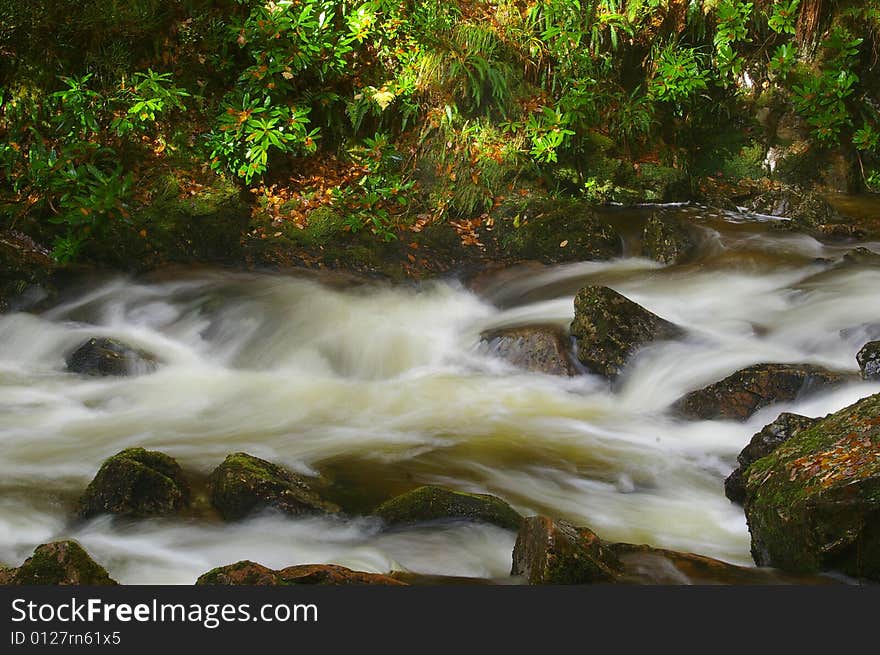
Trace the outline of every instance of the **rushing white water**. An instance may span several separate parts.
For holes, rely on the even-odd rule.
[[[501,495],[523,513],[545,512],[590,527],[606,539],[654,544],[749,565],[748,535],[742,509],[726,501],[721,484],[749,437],[783,410],[821,416],[880,389],[863,382],[794,403],[766,408],[744,424],[720,421],[682,422],[667,416],[668,405],[686,392],[760,361],[807,362],[856,371],[855,353],[866,339],[863,325],[880,322],[880,268],[832,267],[812,260],[842,254],[807,237],[769,232],[758,224],[714,222],[697,263],[666,268],[641,259],[506,271],[470,290],[456,282],[434,282],[419,287],[368,285],[347,288],[292,276],[195,272],[167,280],[110,279],[73,295],[46,312],[0,315],[0,563],[17,564],[40,542],[75,537],[123,583],[188,583],[213,567],[247,558],[274,567],[327,561],[374,572],[393,570],[504,579],[509,573],[514,534],[487,525],[453,523],[388,530],[371,518],[292,518],[268,514],[230,525],[193,517],[124,521],[101,517],[84,523],[71,520],[75,501],[105,458],[131,445],[166,451],[190,471],[206,475],[230,452],[245,451],[307,474],[357,487],[364,497],[377,501],[426,481]],[[518,371],[478,349],[480,332],[488,328],[533,323],[566,325],[573,316],[572,296],[586,283],[606,284],[689,330],[684,340],[653,345],[640,352],[615,390],[593,375],[563,378]],[[157,373],[129,378],[82,378],[64,371],[64,355],[92,336],[111,336],[158,354],[163,362]]]

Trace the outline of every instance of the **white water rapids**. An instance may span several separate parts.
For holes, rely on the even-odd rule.
[[[76,500],[104,459],[126,447],[141,446],[174,456],[186,470],[207,475],[229,452],[244,451],[340,486],[367,507],[424,482],[496,494],[525,514],[542,512],[590,527],[605,539],[650,544],[750,564],[748,533],[742,510],[725,499],[722,483],[749,437],[782,411],[821,416],[880,390],[880,384],[857,383],[798,402],[766,408],[744,424],[720,421],[684,422],[667,415],[668,406],[681,395],[756,362],[803,362],[856,371],[855,353],[871,335],[865,324],[880,323],[880,267],[831,266],[813,261],[818,257],[837,258],[853,245],[829,248],[808,237],[770,231],[761,223],[734,224],[717,219],[704,224],[706,240],[695,264],[666,267],[638,258],[506,271],[469,289],[454,280],[396,287],[382,284],[347,287],[297,276],[196,271],[138,279],[110,278],[69,293],[47,311],[0,315],[0,563],[17,566],[39,543],[74,537],[121,583],[189,584],[210,568],[248,558],[271,567],[330,562],[377,573],[394,570],[503,579],[509,575],[514,534],[493,527],[461,522],[388,530],[371,518],[293,518],[269,514],[230,524],[190,517],[124,521],[101,517],[84,523],[72,520]],[[615,390],[593,375],[564,378],[517,371],[478,348],[481,330],[533,323],[567,325],[573,315],[573,296],[584,284],[606,284],[689,331],[685,340],[653,345],[640,352]],[[64,355],[92,336],[111,336],[157,354],[164,363],[156,373],[128,378],[84,378],[65,372]]]

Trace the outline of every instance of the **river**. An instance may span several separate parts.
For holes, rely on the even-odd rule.
[[[651,544],[751,565],[744,511],[724,498],[723,482],[750,436],[785,410],[818,417],[880,390],[880,385],[859,382],[800,401],[766,408],[745,423],[677,420],[668,414],[668,406],[683,394],[757,362],[798,362],[856,371],[855,354],[864,342],[880,336],[880,266],[828,264],[858,244],[825,245],[805,235],[776,230],[768,220],[683,206],[675,210],[698,224],[703,239],[694,262],[666,267],[638,257],[546,267],[525,264],[466,283],[452,279],[394,286],[383,283],[349,284],[332,277],[245,273],[200,269],[171,271],[138,278],[104,276],[74,285],[49,307],[0,317],[0,562],[17,566],[39,543],[74,537],[121,583],[188,584],[213,567],[248,558],[274,568],[295,564],[332,562],[368,572],[407,571],[508,581],[515,534],[491,526],[462,523],[422,525],[388,531],[372,518],[293,518],[267,514],[229,525],[202,515],[130,521],[101,517],[85,522],[72,520],[76,500],[105,458],[129,446],[165,451],[197,476],[206,476],[229,452],[244,451],[320,479],[316,482],[355,515],[422,482],[497,494],[524,514],[545,513],[590,527],[605,539]],[[585,284],[605,284],[688,330],[683,340],[652,345],[640,352],[614,389],[593,375],[564,378],[517,371],[480,348],[481,331],[531,323],[567,325],[573,316],[573,296]],[[64,371],[65,354],[92,336],[111,336],[156,353],[164,363],[156,373],[128,378],[82,378]],[[639,212],[621,213],[619,220],[641,220]]]

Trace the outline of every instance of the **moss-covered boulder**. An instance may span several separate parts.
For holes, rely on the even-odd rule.
[[[191,495],[190,488],[178,463],[172,458],[160,452],[146,450],[142,448],[130,448],[120,452],[105,461],[79,501],[79,515],[86,518],[103,513],[134,517],[162,515],[175,513],[183,509],[189,504]]]
[[[880,394],[864,399],[831,415],[786,441],[767,456],[753,463],[745,472],[746,497],[744,506],[751,536],[752,554],[757,564],[799,572],[834,570],[856,577],[880,580]]]
[[[743,203],[747,210],[755,213],[789,219],[791,223],[784,227],[793,228],[815,234],[820,234],[829,230],[829,226],[844,223],[844,219],[822,194],[796,186],[778,185],[770,184],[759,190]]]
[[[848,374],[810,365],[794,364],[764,363],[751,366],[736,372],[720,381],[686,395],[673,404],[673,411],[683,417],[693,419],[725,419],[745,421],[757,411],[774,403],[794,401],[800,397],[839,386],[851,378]]]
[[[0,585],[7,585],[11,584],[17,571],[17,569],[10,567],[0,566]]]
[[[726,479],[724,485],[727,498],[736,503],[741,504],[745,501],[744,471],[754,462],[770,454],[775,448],[797,434],[815,424],[819,419],[811,418],[791,413],[782,413],[776,420],[766,426],[752,437],[749,444],[742,450],[737,459],[738,466]]]
[[[557,521],[545,516],[533,516],[525,519],[518,533],[514,549],[511,575],[524,577],[529,584],[540,585],[584,584],[613,582],[620,571],[620,563],[616,555],[589,529],[576,527],[563,521]]]
[[[575,314],[570,330],[577,343],[577,357],[582,364],[595,373],[612,379],[618,376],[632,355],[641,347],[656,340],[671,339],[682,335],[682,330],[670,322],[649,311],[610,288],[590,285],[580,290],[574,300]]]
[[[547,374],[568,376],[575,375],[577,371],[570,354],[571,346],[568,338],[558,329],[550,327],[530,326],[526,327],[508,328],[484,332],[481,336],[481,347],[490,353],[507,361],[517,367],[525,370]]]
[[[31,557],[26,560],[16,571],[10,583],[16,585],[117,585],[116,581],[110,578],[106,570],[94,561],[80,545],[73,541],[61,541],[38,546]]]
[[[159,366],[156,356],[142,350],[135,348],[115,339],[105,338],[92,338],[79,346],[66,357],[66,367],[69,372],[85,375],[96,376],[126,376],[152,372]]]
[[[388,525],[396,525],[438,520],[451,519],[467,520],[493,524],[509,530],[518,530],[523,519],[509,504],[494,495],[468,493],[437,486],[423,486],[384,502],[375,510],[375,514],[384,520]]]
[[[669,265],[683,262],[693,255],[697,245],[695,237],[684,223],[677,219],[658,212],[652,215],[648,220],[643,230],[641,253],[644,257]]]
[[[621,256],[623,252],[622,240],[613,227],[606,221],[599,218],[587,202],[532,198],[526,201],[508,202],[496,211],[494,235],[503,254],[514,258],[553,263],[590,260],[606,260]]]
[[[859,365],[862,377],[867,380],[880,380],[880,341],[873,341],[868,343],[861,349],[857,355],[857,361]]]
[[[209,481],[211,503],[225,520],[230,521],[241,519],[251,513],[270,508],[292,515],[300,515],[339,512],[339,507],[322,499],[303,478],[278,465],[244,453],[230,454],[211,474]]]
[[[325,564],[296,565],[279,570],[273,570],[254,562],[245,560],[237,563],[216,568],[200,576],[197,581],[196,585],[235,585],[258,586],[319,585],[374,585],[405,586],[405,583],[386,575],[355,571],[342,566]]]

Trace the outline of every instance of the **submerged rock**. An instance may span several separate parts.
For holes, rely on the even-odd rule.
[[[860,369],[862,377],[866,380],[880,380],[880,341],[873,341],[868,343],[861,349],[857,355],[857,359]]]
[[[739,566],[697,554],[680,552],[640,545],[618,543],[607,546],[619,558],[622,572],[615,582],[626,584],[649,585],[725,585],[836,584],[833,579],[816,576],[794,575],[770,569]]]
[[[529,371],[553,375],[575,375],[577,371],[570,357],[570,345],[567,338],[558,329],[547,327],[530,327],[507,328],[485,332],[482,335],[482,344],[492,354],[501,358],[518,367]]]
[[[85,518],[104,513],[136,517],[159,515],[175,513],[186,507],[190,500],[190,488],[178,463],[172,458],[160,452],[146,450],[142,448],[130,448],[120,452],[105,461],[79,501],[79,515]]]
[[[842,259],[843,264],[863,266],[880,266],[880,254],[865,247],[859,247],[847,252]]]
[[[686,418],[709,420],[716,419],[746,420],[760,409],[778,402],[790,402],[804,395],[824,390],[843,383],[848,379],[846,374],[811,365],[766,363],[751,366],[736,372],[720,381],[686,395],[673,404],[673,411]]]
[[[107,338],[92,338],[82,344],[66,357],[67,370],[74,373],[96,376],[125,376],[151,372],[158,368],[158,362],[155,356],[116,340]]]
[[[782,413],[778,418],[753,436],[749,444],[742,450],[737,459],[738,466],[728,477],[725,481],[725,496],[735,503],[742,504],[745,499],[745,489],[743,475],[744,471],[754,462],[768,455],[781,444],[802,431],[810,427],[820,420],[790,413]]]
[[[408,524],[427,521],[450,519],[461,519],[493,524],[509,530],[518,530],[523,520],[522,516],[503,500],[493,495],[468,493],[435,486],[423,486],[384,502],[374,512],[389,525]]]
[[[575,299],[575,317],[571,325],[571,333],[577,338],[577,356],[581,363],[594,372],[609,378],[618,376],[629,359],[641,346],[656,340],[671,339],[681,335],[683,331],[673,324],[638,305],[610,288],[590,285],[580,290]]]
[[[770,454],[749,466],[744,475],[746,494],[744,507],[751,535],[752,555],[757,564],[798,572],[836,570],[855,577],[880,580],[880,393],[864,399],[827,417],[789,439]]]
[[[226,521],[241,519],[252,512],[270,508],[289,514],[296,515],[339,512],[339,508],[334,504],[324,500],[299,476],[280,466],[244,453],[230,454],[211,474],[209,482],[211,503]]]
[[[525,577],[529,584],[584,584],[613,582],[620,570],[620,563],[616,555],[588,528],[577,528],[563,521],[557,521],[545,516],[533,516],[525,519],[519,531],[513,553],[512,575]]]
[[[314,585],[377,585],[404,586],[405,583],[386,575],[355,571],[342,566],[325,564],[296,565],[279,570],[273,570],[251,561],[246,560],[237,563],[216,568],[200,576],[197,581],[196,585],[236,585],[259,586]]]
[[[119,584],[110,577],[105,569],[94,561],[80,545],[73,541],[59,541],[38,546],[31,557],[26,560],[16,571],[9,584],[18,585],[114,585]]]
[[[650,259],[669,265],[683,262],[691,256],[696,248],[696,242],[688,228],[680,221],[673,218],[656,213],[648,220],[643,232],[641,254]]]

